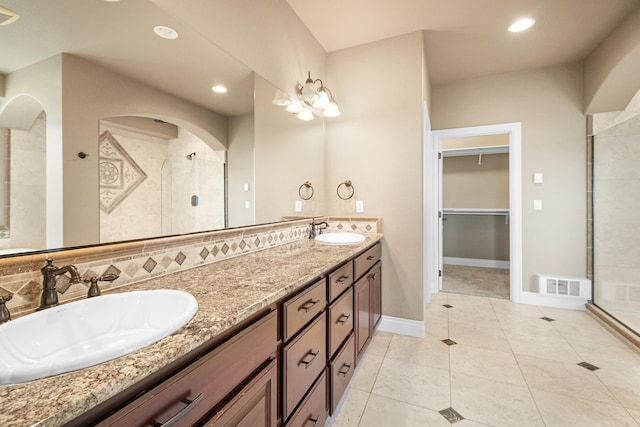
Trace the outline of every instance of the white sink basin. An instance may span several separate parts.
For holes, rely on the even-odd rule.
[[[152,290],[131,292],[101,296],[70,303],[33,313],[0,325],[0,385],[15,384],[83,368],[101,363],[119,357],[156,342],[178,330],[194,316],[198,308],[197,300],[189,293],[173,290]]]
[[[315,237],[315,240],[325,244],[340,245],[358,244],[365,240],[365,236],[361,234],[357,233],[347,232],[338,232],[336,233],[327,233],[321,234]]]

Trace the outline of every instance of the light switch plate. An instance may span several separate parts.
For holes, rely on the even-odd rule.
[[[364,211],[364,204],[363,200],[356,200],[356,212],[359,213],[363,213]]]
[[[244,191],[249,191],[249,185],[250,184],[246,183],[244,185]]]
[[[249,209],[250,207],[250,203],[249,201],[245,201],[245,208]]]
[[[537,199],[535,200],[534,201],[534,210],[541,211],[542,209],[542,200]]]
[[[533,183],[538,184],[542,184],[543,182],[543,173],[534,173],[533,176]]]
[[[298,200],[296,200],[295,203],[295,212],[302,212],[302,201]]]

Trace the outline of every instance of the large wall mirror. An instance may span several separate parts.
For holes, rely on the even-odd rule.
[[[35,3],[16,0],[5,0],[2,6],[19,13],[20,19],[0,29],[0,173],[5,183],[0,194],[0,255],[178,234],[280,221],[282,217],[324,215],[324,125],[321,119],[305,123],[271,103],[278,89],[201,35],[148,0],[128,0],[123,2],[56,0]],[[314,183],[314,198],[304,202],[302,211],[294,210],[299,186],[306,181]],[[152,31],[158,24],[176,29],[178,39],[163,39]],[[227,88],[227,93],[213,93],[212,86],[220,84]]]

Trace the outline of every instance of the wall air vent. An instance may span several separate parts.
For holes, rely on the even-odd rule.
[[[591,299],[591,280],[584,278],[565,277],[544,275],[538,275],[538,292],[541,294],[576,297]]]
[[[17,13],[10,10],[2,6],[0,6],[0,25],[8,25],[14,22],[19,19],[19,15]]]

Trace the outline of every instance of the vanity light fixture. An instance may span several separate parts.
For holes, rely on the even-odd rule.
[[[159,25],[160,26],[155,26],[153,29],[154,33],[158,36],[165,39],[172,40],[177,39],[179,35],[176,30],[172,28],[167,26]]]
[[[212,91],[216,93],[222,94],[227,92],[227,88],[225,86],[221,85],[215,85],[212,87]]]
[[[340,115],[340,110],[331,92],[323,83],[320,79],[312,79],[309,72],[308,77],[303,85],[298,85],[296,92],[297,97],[289,97],[283,91],[278,90],[273,100],[273,104],[286,107],[286,111],[295,114],[302,120],[312,120],[315,112],[326,117],[336,117]]]
[[[535,23],[535,19],[531,18],[523,18],[514,22],[508,27],[508,31],[511,32],[521,32],[526,30],[532,27]]]

